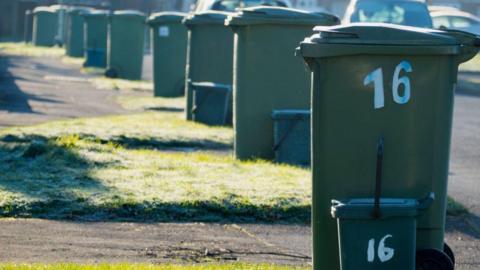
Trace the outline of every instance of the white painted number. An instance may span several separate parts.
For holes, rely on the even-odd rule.
[[[412,72],[413,70],[410,63],[406,61],[402,61],[396,68],[394,73],[392,89],[393,97],[395,102],[399,104],[406,104],[410,99],[410,95],[411,89],[410,84],[410,80],[407,76],[399,77],[402,70],[406,71],[408,73]],[[404,93],[402,97],[399,92],[400,85],[404,84]]]
[[[405,104],[409,102],[411,95],[411,88],[410,79],[406,76],[400,77],[400,73],[404,71],[408,73],[413,72],[413,69],[411,65],[408,61],[402,61],[396,68],[394,73],[392,85],[392,93],[394,101],[398,104]],[[366,76],[364,80],[364,86],[370,85],[373,81],[374,87],[374,109],[380,109],[385,106],[384,93],[384,87],[383,72],[382,68],[378,68]],[[400,94],[400,88],[403,84],[403,95]]]
[[[388,239],[394,237],[391,235],[385,235],[387,236],[383,237],[379,243],[377,253],[378,259],[383,263],[390,261],[394,256],[395,252],[395,250],[391,248],[385,246],[385,241]],[[368,243],[367,256],[367,261],[371,263],[375,262],[375,239],[370,239]]]
[[[379,109],[384,107],[384,95],[383,76],[383,72],[381,68],[379,68],[374,71],[365,77],[364,82],[364,86],[366,86],[371,83],[373,82],[374,84],[374,107],[375,109]]]

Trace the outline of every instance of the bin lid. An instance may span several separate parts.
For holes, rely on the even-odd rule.
[[[70,14],[74,14],[87,13],[92,11],[92,8],[84,7],[73,7],[69,9],[68,9],[67,13]]]
[[[148,19],[148,24],[152,26],[164,23],[178,22],[182,22],[184,18],[188,15],[187,13],[177,12],[158,12],[160,13],[155,13],[151,15]]]
[[[255,7],[245,8],[236,13],[230,15],[225,23],[226,25],[235,26],[258,24],[278,24],[301,25],[335,25],[340,23],[340,19],[334,15],[326,13],[319,13],[321,12],[314,13],[290,8],[280,7],[257,6]]]
[[[119,10],[121,11],[117,11],[113,12],[113,16],[118,17],[133,19],[145,20],[146,16],[145,13],[135,10]]]
[[[479,37],[469,33],[458,31],[443,31],[431,29],[378,23],[353,23],[355,24],[328,27],[322,26],[318,26],[313,29],[317,33],[303,41],[300,46],[300,53],[305,57],[323,57],[343,55],[366,54],[449,54],[457,55],[463,53],[462,45],[473,45]]]
[[[110,13],[110,11],[106,10],[91,10],[90,12],[86,13],[82,13],[83,16],[88,17],[105,17],[109,15]]]
[[[231,92],[232,90],[232,86],[230,85],[216,83],[210,82],[190,82],[192,88],[199,90],[213,91],[224,92]]]
[[[197,13],[193,13],[187,16],[183,21],[185,25],[190,26],[188,25],[205,24],[217,24],[224,25],[227,17],[232,13],[222,11],[208,10],[210,11],[206,11]]]
[[[55,13],[56,11],[57,10],[50,8],[52,7],[43,6],[39,6],[41,7],[36,7],[33,11],[34,14],[41,13]]]
[[[374,219],[373,212],[375,203],[373,198],[368,198],[364,199],[352,199],[344,201],[332,201],[332,206],[331,211],[332,217],[342,219]],[[412,199],[402,199],[382,198],[380,201],[380,206],[381,218],[402,217],[413,217],[418,215],[419,207],[420,205],[418,200]]]
[[[291,109],[293,110],[274,110],[272,114],[272,119],[275,120],[309,120],[311,116],[311,114],[310,110],[295,110]]]

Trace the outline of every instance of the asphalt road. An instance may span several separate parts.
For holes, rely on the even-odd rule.
[[[463,204],[476,216],[480,218],[480,89],[478,89],[478,94],[473,93],[464,89],[458,89],[458,93],[455,98],[455,107],[451,156],[449,194]]]

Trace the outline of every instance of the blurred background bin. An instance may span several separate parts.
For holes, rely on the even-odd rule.
[[[55,39],[57,33],[58,25],[58,15],[55,10],[49,7],[36,7],[33,12],[34,19],[33,28],[33,45],[38,46],[51,47],[56,44]]]
[[[107,77],[134,80],[141,80],[142,76],[142,70],[145,46],[145,29],[146,17],[144,13],[138,11],[128,10],[123,11],[115,11],[109,18],[107,53],[107,70],[105,74]]]
[[[336,16],[324,13],[311,13],[293,9],[277,7],[264,7],[260,6],[244,9],[228,18],[226,24],[232,28],[235,33],[235,51],[234,64],[235,80],[233,85],[234,101],[235,156],[239,159],[246,159],[259,158],[272,160],[275,156],[273,136],[273,123],[271,117],[273,110],[296,109],[310,109],[310,73],[306,68],[302,59],[295,56],[295,49],[306,35],[313,33],[312,29],[316,25],[334,25],[340,22]]]
[[[190,83],[190,88],[192,89],[193,99],[192,117],[193,121],[215,126],[225,125],[232,119],[229,119],[229,105],[231,102],[232,91],[230,85],[217,84],[209,82],[200,82],[198,83]]]
[[[53,5],[49,7],[54,10],[57,15],[57,26],[55,38],[56,45],[60,46],[64,46],[66,41],[67,33],[68,30],[66,20],[68,10],[72,7],[65,5]]]
[[[107,49],[108,23],[108,18],[109,12],[102,10],[97,10],[87,13],[83,13],[84,21],[84,38],[85,46],[85,60],[84,67],[90,67],[105,68],[107,55],[106,53]]]
[[[449,157],[454,95],[457,79],[458,65],[475,56],[480,43],[477,37],[468,33],[438,31],[421,28],[410,28],[385,24],[354,24],[335,27],[317,27],[315,35],[301,43],[300,52],[313,71],[312,108],[312,167],[313,175],[312,208],[314,269],[339,269],[337,226],[330,216],[331,199],[370,197],[375,187],[370,184],[376,173],[376,147],[378,138],[384,138],[385,146],[383,157],[383,195],[389,198],[420,198],[431,192],[437,196],[432,206],[417,218],[417,261],[429,262],[428,254],[439,253],[445,258],[448,254],[442,252],[444,244]]]
[[[310,135],[310,116],[311,114],[309,110],[277,110],[273,112],[272,117],[274,125],[274,145],[273,149],[275,153],[275,162],[297,165],[306,166],[310,165],[311,148]]]
[[[232,85],[233,49],[233,33],[229,28],[225,26],[225,20],[230,13],[217,11],[207,11],[200,13],[192,14],[185,19],[184,23],[188,28],[188,43],[186,73],[186,80],[193,82],[211,82],[219,84]],[[186,120],[193,120],[193,115],[192,111],[193,105],[193,93],[187,82],[185,91],[186,99]],[[232,104],[229,104],[228,115],[231,120],[232,108]]]
[[[32,42],[33,26],[33,14],[32,10],[28,10],[25,12],[24,23],[24,42],[26,43],[30,43]]]
[[[66,42],[65,43],[66,55],[72,57],[83,57],[85,52],[84,48],[85,44],[84,39],[84,18],[83,14],[87,13],[91,10],[87,8],[72,8],[67,11],[66,21],[67,29]]]
[[[182,22],[187,14],[175,12],[164,12],[154,14],[149,18],[148,23],[151,28],[151,38],[153,53],[154,92],[154,96],[159,97],[177,97],[184,95],[185,85],[185,68],[186,62],[187,40],[188,36],[186,27]]]

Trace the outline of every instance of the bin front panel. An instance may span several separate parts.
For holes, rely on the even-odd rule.
[[[385,141],[382,196],[395,198],[400,197],[421,198],[434,191],[436,197],[433,206],[421,214],[418,221],[418,247],[442,249],[445,216],[446,196],[453,102],[453,97],[457,71],[453,56],[446,55],[436,56],[411,56],[407,55],[370,55],[342,56],[315,60],[314,67],[312,112],[313,180],[313,225],[314,235],[315,269],[338,269],[336,235],[330,232],[336,231],[335,221],[330,218],[330,201],[335,198],[369,197],[375,194],[376,150],[379,138],[383,137]]]
[[[151,35],[153,44],[154,64],[154,74],[155,96],[171,97],[175,97],[183,95],[185,87],[185,73],[187,42],[187,28],[180,22],[172,22],[153,26],[151,29]]]
[[[68,56],[76,57],[80,57],[84,56],[84,17],[77,12],[73,13],[69,13],[67,18],[67,24],[68,29],[67,34],[66,51]]]
[[[36,46],[41,46],[50,47],[55,45],[55,37],[57,33],[58,17],[57,13],[49,12],[40,12],[38,13],[34,13],[33,39],[33,44]]]
[[[295,56],[295,49],[299,42],[307,35],[311,34],[313,26],[281,25],[253,25],[255,26],[240,27],[235,34],[234,81],[235,143],[235,157],[241,159],[249,159],[253,158],[274,159],[274,150],[273,123],[271,116],[273,110],[294,109],[310,109],[310,72],[305,65],[303,59]]]
[[[189,34],[189,38],[187,62],[187,70],[186,79],[192,82],[200,82],[207,81],[221,84],[232,85],[233,51],[233,32],[227,27],[223,25],[213,24],[198,24],[190,27]],[[187,119],[192,121],[192,110],[193,104],[192,91],[187,82],[185,91],[187,102],[186,109]]]
[[[415,247],[416,225],[414,217],[403,217],[374,220],[376,219],[364,220],[339,219],[338,223],[340,251],[341,270],[415,270]]]
[[[129,16],[113,15],[109,25],[109,32],[107,64],[109,69],[114,69],[119,79],[140,80],[142,77],[142,69],[144,53],[145,31],[145,21],[134,19]]]

